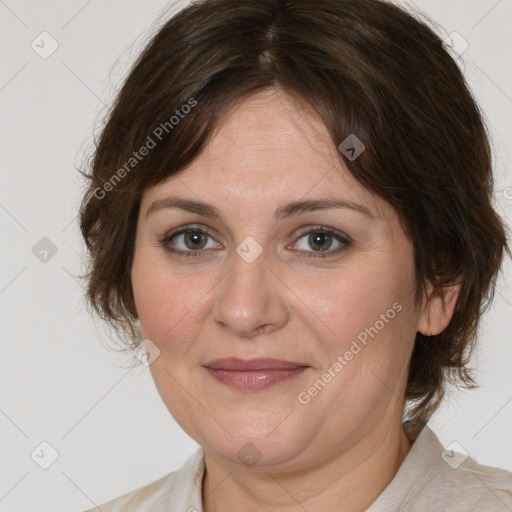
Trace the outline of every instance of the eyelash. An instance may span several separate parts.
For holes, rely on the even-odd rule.
[[[317,251],[297,251],[303,252],[305,257],[310,258],[325,258],[339,254],[352,244],[351,240],[347,237],[336,231],[330,228],[322,226],[313,226],[301,231],[298,236],[297,240],[299,240],[308,234],[315,233],[326,234],[331,235],[343,245],[336,250],[323,252]],[[207,235],[213,239],[213,235],[206,229],[192,225],[188,225],[166,235],[163,239],[159,240],[159,244],[167,251],[178,256],[193,257],[202,256],[210,250],[186,251],[170,247],[170,243],[174,237],[191,231],[195,233],[202,233]]]

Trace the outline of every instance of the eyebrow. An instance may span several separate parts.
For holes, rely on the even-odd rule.
[[[330,198],[321,198],[323,199],[301,200],[292,202],[281,206],[277,208],[274,214],[274,219],[277,221],[296,215],[319,210],[344,208],[353,210],[374,219],[378,217],[364,206],[354,202]],[[149,207],[146,213],[146,220],[150,214],[165,208],[175,208],[194,213],[208,217],[224,220],[223,216],[219,209],[209,203],[176,197],[169,197],[167,198],[154,201]]]

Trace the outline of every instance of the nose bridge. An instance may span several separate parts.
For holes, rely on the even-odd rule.
[[[247,239],[239,244],[236,251],[233,255],[231,269],[226,276],[217,296],[214,311],[216,321],[239,335],[250,335],[264,325],[282,326],[287,317],[286,306],[275,277],[269,267],[269,260],[268,256],[259,245],[257,247],[254,240]]]

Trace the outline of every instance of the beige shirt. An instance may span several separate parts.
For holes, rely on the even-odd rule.
[[[501,469],[480,465],[469,457],[465,458],[450,450],[445,450],[432,430],[424,427],[394,478],[366,512],[388,512],[392,511],[415,512],[512,512],[512,473]],[[204,453],[200,447],[180,469],[152,483],[86,512],[188,512],[202,512],[202,480],[205,468]]]

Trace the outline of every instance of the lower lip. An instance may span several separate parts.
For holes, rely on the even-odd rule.
[[[206,368],[213,377],[220,382],[240,390],[259,390],[267,388],[273,385],[295,377],[304,372],[309,367],[299,367],[291,369],[275,369],[263,370],[241,371],[218,369]]]

